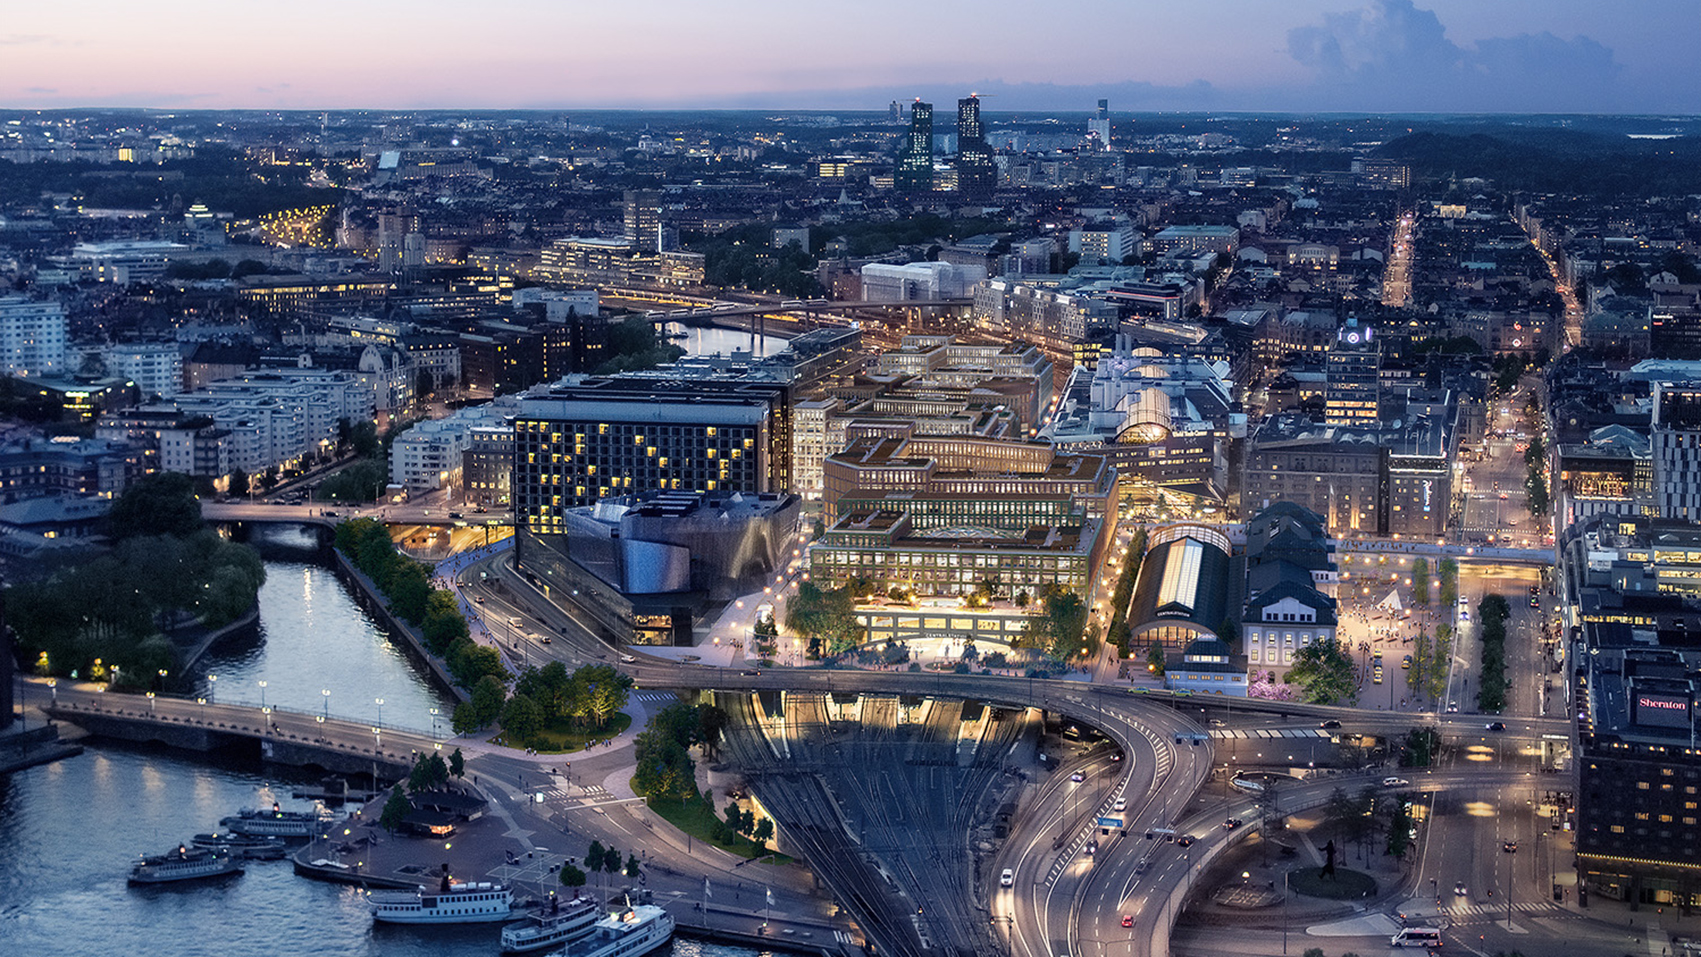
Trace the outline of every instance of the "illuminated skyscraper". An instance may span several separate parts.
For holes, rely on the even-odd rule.
[[[910,126],[897,159],[894,181],[897,190],[909,192],[930,192],[933,188],[932,130],[933,109],[931,104],[918,100],[912,105]]]
[[[977,95],[958,100],[958,151],[956,165],[958,176],[958,191],[966,199],[979,200],[989,198],[996,187],[997,173],[991,150],[986,141],[980,115],[980,105]]]
[[[661,193],[650,190],[627,190],[624,194],[624,231],[627,242],[635,249],[654,252],[660,251],[661,209]]]
[[[1370,326],[1360,325],[1355,316],[1339,329],[1335,343],[1329,347],[1326,360],[1325,419],[1330,425],[1375,425],[1378,420],[1379,401],[1380,349]]]
[[[1102,148],[1108,148],[1110,141],[1110,121],[1108,113],[1108,100],[1100,98],[1098,102],[1096,114],[1088,121],[1088,134],[1097,138],[1097,147]]]

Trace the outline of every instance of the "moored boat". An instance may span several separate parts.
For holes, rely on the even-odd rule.
[[[272,860],[281,859],[287,851],[285,844],[277,838],[229,833],[196,834],[190,842],[193,846],[223,851],[234,857],[258,860]]]
[[[145,856],[133,868],[129,877],[130,883],[165,883],[206,878],[242,872],[242,865],[228,854],[206,848],[193,848],[180,844],[176,849],[161,855]]]
[[[588,898],[578,898],[565,902],[552,896],[548,905],[519,922],[504,927],[501,936],[501,950],[505,953],[528,952],[571,942],[589,933],[601,913],[594,901]]]
[[[422,887],[412,892],[384,892],[368,894],[374,919],[381,922],[422,924],[427,923],[474,923],[506,920],[511,914],[512,892],[506,885],[485,882],[475,883],[454,883],[445,874],[438,889],[432,891]]]
[[[674,920],[663,908],[653,905],[637,905],[596,922],[591,933],[557,952],[560,957],[641,957],[670,942],[674,929]]]
[[[283,811],[275,801],[270,810],[256,809],[243,809],[236,815],[225,818],[219,823],[228,830],[242,835],[287,838],[309,839],[320,836],[322,829],[331,822],[330,816],[317,810],[309,812]]]

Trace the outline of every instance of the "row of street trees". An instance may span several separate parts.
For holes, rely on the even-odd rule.
[[[1339,786],[1333,790],[1325,807],[1325,824],[1343,844],[1354,843],[1361,848],[1385,837],[1384,853],[1401,859],[1410,845],[1411,822],[1409,797],[1403,794],[1390,794],[1368,785],[1352,795]]]
[[[431,587],[431,568],[400,553],[393,545],[387,526],[373,519],[359,518],[338,523],[335,533],[336,547],[363,573],[369,577],[385,596],[393,613],[418,627],[427,650],[442,658],[453,680],[476,695],[480,684],[486,677],[494,680],[505,701],[508,673],[497,650],[472,642],[468,625],[451,592]]]
[[[1506,622],[1510,615],[1510,604],[1500,593],[1485,596],[1479,606],[1479,631],[1481,651],[1481,671],[1479,679],[1478,704],[1479,710],[1486,713],[1498,713],[1504,709],[1508,687],[1505,654]]]

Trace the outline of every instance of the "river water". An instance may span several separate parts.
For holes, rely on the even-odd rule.
[[[729,355],[734,352],[750,352],[753,348],[753,337],[750,332],[722,328],[681,326],[678,322],[670,322],[662,325],[662,332],[670,337],[670,341],[684,349],[688,355]],[[785,349],[788,339],[774,336],[754,336],[756,356],[771,356]]]
[[[296,877],[288,862],[251,862],[243,875],[177,885],[127,887],[128,867],[140,853],[159,853],[198,832],[215,830],[222,816],[278,799],[286,808],[306,805],[291,798],[291,786],[318,784],[317,775],[301,770],[117,743],[91,742],[83,755],[0,777],[0,955],[21,957],[143,953],[153,957],[233,957],[237,955],[381,955],[385,957],[495,955],[497,933],[493,925],[417,930],[374,925],[357,889]],[[430,729],[432,707],[447,708],[447,698],[419,676],[398,648],[390,645],[329,569],[305,562],[267,561],[257,636],[222,643],[203,663],[203,674],[217,674],[216,695],[223,701],[258,700],[263,679],[268,705],[323,711],[328,688],[330,712],[376,721],[375,698],[384,697],[384,723]],[[707,957],[748,957],[756,951],[678,940],[671,953]]]

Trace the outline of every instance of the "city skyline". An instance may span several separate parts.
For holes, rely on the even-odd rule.
[[[74,8],[42,6],[15,11],[0,40],[0,105],[25,108],[104,107],[327,109],[506,108],[764,108],[877,109],[894,97],[950,102],[967,90],[979,91],[989,111],[1087,109],[1102,96],[1119,109],[1380,112],[1693,112],[1701,87],[1686,58],[1701,30],[1692,5],[1678,0],[1646,0],[1630,11],[1572,0],[1481,5],[1455,0],[1314,0],[1278,5],[1216,0],[1184,9],[1155,4],[1081,3],[1072,17],[1032,22],[1017,7],[978,6],[975,43],[939,43],[938,36],[962,34],[961,11],[948,4],[922,10],[876,0],[854,19],[797,11],[761,0],[741,4],[737,13],[668,0],[631,10],[554,8],[512,0],[467,23],[428,2],[399,17],[378,8],[355,11],[312,2],[296,6],[288,19],[216,14],[186,0],[166,0],[143,11],[104,0],[86,0]],[[348,45],[335,35],[376,38]]]

